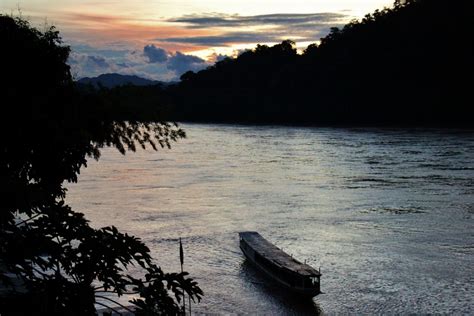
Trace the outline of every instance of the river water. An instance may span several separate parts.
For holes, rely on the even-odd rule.
[[[105,148],[99,162],[91,160],[80,176],[78,184],[70,184],[67,200],[74,210],[83,212],[95,227],[114,225],[143,239],[165,271],[179,271],[178,238],[182,237],[185,254],[185,268],[199,283],[205,294],[201,303],[193,306],[193,312],[227,314],[307,314],[440,313],[474,314],[474,132],[449,130],[355,129],[268,127],[184,124],[188,138],[174,145],[172,150],[140,151],[122,156],[115,149]],[[305,261],[322,272],[321,288],[324,293],[307,302],[294,301],[246,262],[238,246],[238,231],[254,230],[301,261]]]

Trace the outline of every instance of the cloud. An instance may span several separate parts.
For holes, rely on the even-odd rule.
[[[180,51],[171,52],[161,47],[158,47],[153,44],[146,44],[142,50],[131,47],[127,50],[115,51],[108,51],[100,47],[94,48],[93,46],[83,45],[72,46],[72,52],[67,63],[71,66],[73,76],[77,79],[84,77],[92,77],[107,73],[117,73],[131,75],[136,75],[145,78],[163,81],[171,81],[178,80],[180,75],[190,70],[197,71],[202,69],[210,65],[212,61],[207,61],[196,56],[186,54]]]
[[[236,57],[241,49],[249,48],[258,43],[270,45],[288,39],[304,44],[317,41],[329,31],[330,27],[343,25],[350,16],[344,13],[277,14],[247,16],[224,14],[210,14],[188,15],[172,19],[152,21],[142,21],[130,17],[122,19],[114,16],[65,14],[62,18],[74,21],[67,32],[70,44],[73,50],[69,62],[76,78],[87,76],[95,76],[109,72],[132,74],[147,78],[166,81],[175,80],[183,73],[190,70],[198,71],[226,57],[217,53],[226,52]],[[184,52],[199,51],[201,55],[207,50],[216,52],[205,59]]]
[[[142,19],[133,15],[125,15],[82,13],[66,11],[58,14],[58,18],[61,23],[68,26],[62,29],[62,35],[70,41],[98,47],[102,47],[103,51],[113,48],[116,53],[119,49],[136,45],[142,45],[150,43],[150,39],[158,36],[167,37],[192,36],[201,36],[213,34],[213,30],[203,29],[192,29],[184,27],[177,23],[168,22],[164,19]],[[168,50],[189,50],[190,46],[179,45],[175,44],[171,45],[164,44],[160,46]]]
[[[195,71],[200,70],[208,66],[209,66],[209,62],[199,57],[192,55],[188,55],[178,51],[174,53],[168,51],[162,48],[157,47],[153,44],[144,46],[143,53],[146,58],[148,58],[149,63],[161,63],[165,64],[167,69],[174,71],[178,78],[182,74],[190,70]]]
[[[178,37],[164,38],[158,38],[154,40],[172,43],[178,43],[195,45],[200,46],[223,47],[228,47],[237,44],[248,44],[271,43],[277,43],[289,39],[298,42],[314,42],[329,32],[329,26],[324,28],[316,29],[300,30],[296,32],[286,29],[281,29],[277,28],[264,31],[234,32],[225,32],[219,35],[213,36]]]
[[[195,71],[203,69],[209,65],[205,60],[193,55],[187,55],[180,52],[176,52],[173,56],[170,57],[168,63],[167,67],[175,72],[178,76],[190,70]]]
[[[347,15],[340,13],[314,13],[310,14],[276,14],[249,16],[232,15],[222,14],[213,14],[185,15],[185,16],[167,20],[170,22],[186,23],[188,28],[230,27],[254,26],[259,25],[275,25],[279,26],[288,25],[292,26],[306,24],[312,25],[331,24],[338,24],[347,19]]]
[[[213,63],[221,61],[227,58],[231,58],[231,56],[220,54],[214,52],[214,53],[208,56],[208,61],[212,62]]]
[[[143,50],[144,55],[147,57],[150,63],[162,63],[168,60],[168,55],[167,51],[161,48],[156,47],[154,44],[150,44],[152,45],[146,45]]]
[[[129,64],[125,63],[117,63],[116,65],[122,68],[128,68],[131,66]]]
[[[169,22],[180,23],[186,27],[192,29],[210,29],[215,28],[221,31],[220,34],[187,36],[177,36],[155,39],[161,41],[166,42],[206,46],[228,47],[234,44],[263,43],[274,43],[289,39],[302,42],[314,42],[318,40],[327,33],[332,26],[340,26],[344,24],[348,17],[348,15],[340,13],[315,13],[311,14],[279,14],[248,16],[217,14],[212,14],[190,15],[168,20]]]
[[[221,61],[225,59],[230,58],[229,56],[220,54],[216,54],[218,55],[215,55],[215,59],[213,59],[217,62]]]
[[[108,72],[112,72],[113,64],[106,57],[95,55],[97,54],[92,55],[76,52],[73,50],[68,59],[68,63],[71,67],[72,75],[78,79],[85,76],[93,76],[104,73]]]
[[[75,52],[84,53],[86,53],[92,55],[96,55],[103,56],[107,58],[120,58],[125,56],[129,54],[129,50],[125,48],[118,49],[106,48],[102,48],[96,47],[86,44],[72,42],[74,43],[69,43],[72,45]],[[106,45],[109,46],[111,45]]]
[[[101,68],[105,68],[109,67],[109,65],[105,58],[98,56],[87,56],[88,61],[96,66]]]

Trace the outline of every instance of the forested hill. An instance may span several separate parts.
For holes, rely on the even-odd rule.
[[[114,88],[115,87],[127,85],[146,86],[164,84],[158,81],[143,78],[133,75],[125,75],[114,73],[109,73],[107,74],[103,74],[96,77],[86,77],[81,79],[77,81],[77,83],[85,85],[89,84],[96,87]]]
[[[286,41],[272,47],[260,45],[253,50],[245,52],[235,59],[226,59],[198,73],[188,72],[183,75],[180,84],[171,89],[175,105],[174,118],[178,120],[259,123],[367,125],[416,125],[473,126],[473,90],[474,12],[471,0],[419,0],[394,3],[393,7],[369,14],[359,21],[351,22],[341,29],[335,28],[318,44],[311,45],[301,54],[297,54],[293,41]]]

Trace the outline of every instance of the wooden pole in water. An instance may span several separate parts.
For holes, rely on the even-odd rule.
[[[191,296],[188,295],[189,303],[189,314],[192,315],[191,310]]]
[[[181,236],[179,239],[180,250],[179,248],[180,259],[181,269],[181,273],[183,273],[183,272],[184,254],[182,245]],[[185,292],[183,288],[183,310],[184,314],[186,313],[185,304]]]

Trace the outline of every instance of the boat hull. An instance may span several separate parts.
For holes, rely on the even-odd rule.
[[[303,299],[307,299],[312,298],[320,294],[320,288],[304,288],[293,286],[284,281],[277,275],[276,275],[255,261],[253,256],[243,248],[241,243],[240,248],[244,255],[247,260],[255,267],[262,272],[266,274],[266,276],[277,282],[280,286],[290,291],[293,295]]]

